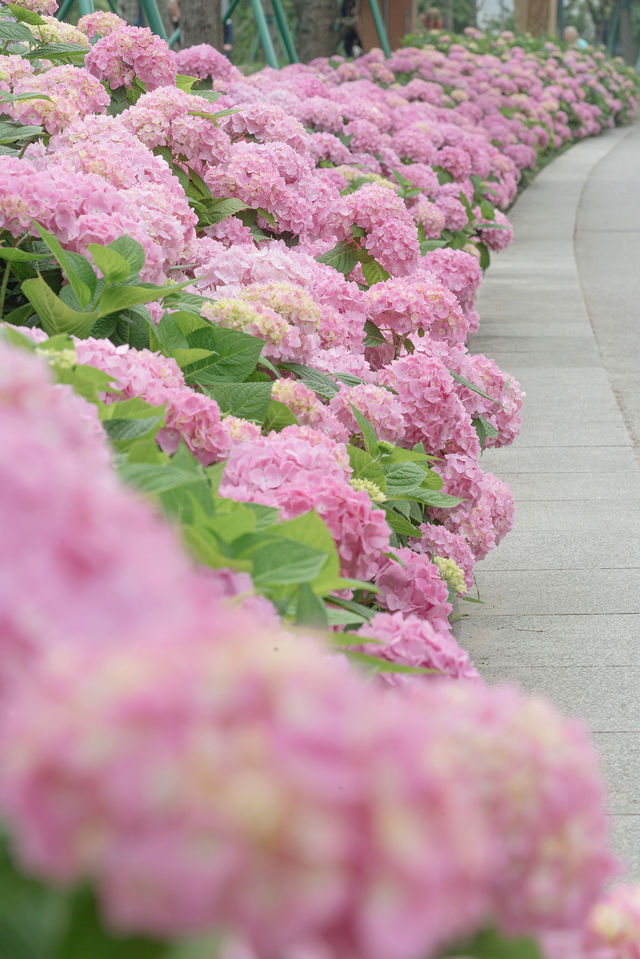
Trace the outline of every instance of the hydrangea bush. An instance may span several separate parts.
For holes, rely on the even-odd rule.
[[[490,256],[513,238],[505,212],[524,178],[566,142],[630,118],[637,98],[627,72],[591,55],[547,51],[544,63],[512,44],[488,55],[463,45],[403,49],[386,62],[376,50],[351,64],[337,59],[244,77],[204,44],[174,55],[160,39],[105,12],[83,17],[71,33],[41,0],[0,9],[2,118],[0,168],[0,400],[2,515],[0,769],[0,810],[11,843],[1,865],[0,938],[13,942],[37,914],[33,955],[63,959],[90,949],[134,959],[312,954],[421,959],[447,954],[535,956],[534,937],[551,951],[566,937],[599,945],[603,923],[586,917],[613,870],[596,759],[582,728],[511,689],[487,690],[450,630],[454,609],[473,592],[473,566],[512,528],[513,500],[507,485],[481,468],[481,450],[516,438],[523,397],[517,382],[466,344],[479,323],[474,298]]]

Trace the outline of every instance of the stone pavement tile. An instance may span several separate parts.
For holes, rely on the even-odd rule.
[[[521,616],[534,615],[543,611],[548,615],[569,613],[598,614],[640,613],[640,569],[605,569],[585,570],[566,570],[564,576],[557,576],[554,571],[540,570],[530,570],[478,571],[476,576],[483,604],[474,605],[471,614],[476,619],[501,615]]]
[[[640,536],[640,506],[633,500],[622,503],[620,499],[603,499],[596,502],[586,503],[578,503],[570,501],[553,501],[545,503],[530,501],[516,503],[516,520],[514,529],[521,533],[528,532],[534,533],[543,532],[588,533],[594,536],[604,535],[608,532],[619,535]]]
[[[503,370],[515,373],[515,367],[526,369],[549,368],[549,363],[553,362],[553,369],[560,373],[565,369],[583,369],[587,370],[598,369],[601,363],[600,359],[595,351],[591,349],[579,350],[567,350],[550,358],[541,340],[539,348],[528,353],[516,352],[512,350],[494,349],[490,355]],[[480,337],[478,342],[473,344],[474,351],[485,353],[488,347],[483,347]]]
[[[576,666],[605,667],[609,666],[640,667],[640,627],[634,614],[598,614],[548,615],[540,610],[531,615],[501,616],[490,615],[476,620],[473,607],[469,615],[454,624],[454,632],[462,647],[468,650],[477,666],[490,664],[503,671],[505,677],[510,676],[513,669],[553,664],[559,667]],[[465,613],[467,604],[458,601],[455,610]]]
[[[552,335],[544,337],[540,335],[527,337],[521,335],[513,336],[504,332],[497,336],[488,336],[482,332],[473,339],[472,349],[477,349],[489,356],[493,356],[495,351],[518,353],[528,353],[543,348],[548,352],[548,356],[560,356],[568,353],[593,354],[595,358],[599,359],[595,342],[592,336],[583,330],[581,335],[568,336]]]
[[[488,571],[513,570],[540,570],[555,571],[560,575],[563,571],[592,569],[640,569],[640,537],[606,532],[595,536],[588,533],[568,535],[560,532],[520,533],[516,529],[478,565],[476,572],[481,576]]]
[[[609,784],[608,808],[611,813],[640,815],[640,791],[638,787],[640,780],[640,725],[635,730],[624,732],[597,732],[594,737],[597,748],[600,754],[602,767],[606,780]]]
[[[558,472],[510,473],[502,469],[499,476],[509,485],[517,502],[546,502],[554,500],[569,500],[592,501],[622,497],[629,499],[640,499],[640,470],[630,470],[626,472],[617,472],[603,471],[567,473]]]
[[[522,447],[517,444],[502,448],[486,450],[481,457],[480,464],[483,470],[495,472],[500,476],[517,473],[537,473],[576,474],[586,472],[600,471],[612,473],[617,472],[637,472],[639,468],[634,450],[628,442],[617,447],[560,446]]]
[[[549,335],[575,340],[585,336],[584,319],[581,311],[576,310],[576,319],[567,316],[568,307],[561,307],[556,315],[532,318],[524,313],[521,306],[517,302],[510,307],[508,303],[504,303],[500,312],[493,305],[488,308],[482,307],[479,335],[489,339],[494,338],[502,339],[505,329],[505,320],[509,321],[509,338],[537,338]],[[470,346],[471,351],[475,351],[475,339],[480,337],[475,337]]]
[[[566,415],[557,412],[539,417],[530,416],[524,410],[522,427],[517,440],[519,447],[534,446],[565,446],[570,444],[599,447],[619,446],[628,441],[628,434],[624,422],[619,414],[602,413],[598,411],[582,415],[576,411],[567,411]]]
[[[551,700],[563,713],[581,718],[595,731],[636,731],[640,729],[640,667],[611,667],[595,666],[559,667],[555,662],[547,666],[528,667],[516,665],[509,669],[509,680],[517,682],[527,694],[542,695]],[[479,671],[489,685],[505,681],[504,670],[497,665],[481,666],[475,661]]]
[[[623,868],[621,878],[625,878],[629,881],[638,881],[640,876],[640,815],[612,815],[611,822],[612,846],[622,860]]]

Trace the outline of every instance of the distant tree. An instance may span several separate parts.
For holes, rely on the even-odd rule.
[[[222,51],[223,40],[221,0],[180,0],[180,13],[181,47],[185,47],[202,43],[207,43]]]
[[[336,0],[295,0],[295,5],[298,22],[297,43],[297,51],[302,62],[308,62],[316,57],[329,56],[334,53],[337,39],[336,32],[334,27],[336,16],[339,11]]]

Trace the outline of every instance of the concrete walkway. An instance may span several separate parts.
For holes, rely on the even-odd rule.
[[[640,880],[640,468],[637,455],[640,438],[640,127],[636,125],[578,144],[544,170],[511,210],[517,238],[509,249],[495,257],[482,288],[479,306],[482,326],[470,349],[488,354],[519,380],[526,393],[522,433],[512,447],[485,453],[481,464],[509,482],[517,499],[514,531],[478,568],[478,583],[485,606],[461,607],[469,616],[458,624],[456,633],[488,681],[515,680],[527,691],[546,694],[565,712],[584,718],[594,734],[609,785],[614,841],[634,880]]]

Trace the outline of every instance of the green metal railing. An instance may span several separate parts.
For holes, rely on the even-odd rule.
[[[260,39],[267,63],[277,70],[279,65],[262,0],[250,0]],[[293,38],[291,34],[281,0],[271,0],[276,26],[283,51],[291,64],[299,62]],[[145,18],[152,32],[164,39],[172,47],[180,39],[180,30],[179,26],[168,39],[156,0],[139,0]],[[392,55],[385,26],[378,0],[368,0],[382,48],[387,58]],[[95,11],[93,0],[64,0],[55,15],[59,19],[64,19],[76,2],[81,16]],[[232,0],[222,20],[228,21],[241,0]],[[112,12],[119,13],[115,0],[107,0]]]

